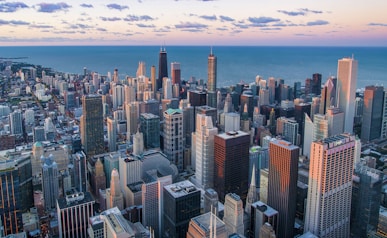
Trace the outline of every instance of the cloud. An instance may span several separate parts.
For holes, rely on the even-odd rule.
[[[308,26],[312,26],[325,25],[329,24],[329,22],[324,20],[318,20],[314,21],[308,22],[307,23],[306,25]]]
[[[313,34],[308,34],[302,33],[293,34],[296,36],[307,37],[311,37],[316,35]]]
[[[271,31],[282,30],[282,28],[278,27],[265,27],[263,28],[260,29],[266,31]]]
[[[322,12],[324,11],[316,10],[311,10],[307,8],[300,8],[302,9],[298,9],[307,13],[320,14],[324,13]]]
[[[11,21],[1,20],[0,18],[0,26],[3,25],[11,25],[15,26],[20,25],[29,25],[30,23],[24,21],[16,20],[9,20]]]
[[[373,23],[369,23],[368,26],[378,26],[387,27],[387,23],[377,23],[371,22]]]
[[[291,11],[280,10],[276,11],[290,16],[297,16],[302,15],[302,16],[306,15],[306,12],[304,11]]]
[[[42,25],[34,24],[29,26],[30,28],[45,29],[52,29],[53,27],[54,26],[46,25]]]
[[[198,16],[201,18],[207,20],[213,21],[217,20],[217,17],[214,15],[211,16],[207,15],[201,15],[203,16]]]
[[[261,26],[260,25],[269,23],[273,22],[277,22],[281,20],[277,18],[267,17],[249,17],[248,20],[249,21],[255,25]]]
[[[140,23],[136,25],[141,28],[153,28],[156,26],[152,24],[150,25]]]
[[[106,32],[107,30],[108,29],[102,28],[96,28],[97,31]]]
[[[63,10],[67,10],[67,9],[72,7],[66,3],[62,2],[58,3],[43,3],[37,4],[38,8],[38,12],[51,13]]]
[[[168,26],[165,27],[157,29],[154,30],[154,32],[164,33],[169,32],[171,32],[170,27]]]
[[[221,31],[226,31],[229,29],[225,27],[219,27],[217,28],[216,29],[216,30]]]
[[[28,7],[25,3],[21,2],[7,2],[3,3],[0,3],[0,12],[14,12],[20,9],[24,8],[28,8]]]
[[[84,4],[80,4],[81,7],[88,8],[93,8],[93,5],[91,4],[86,4],[82,3]]]
[[[219,17],[221,21],[230,21],[228,22],[234,21],[234,19],[230,17],[221,15]]]
[[[249,25],[244,23],[245,22],[239,22],[237,23],[233,23],[234,26],[242,29],[248,29],[249,27]]]
[[[113,3],[111,4],[105,5],[110,9],[120,10],[120,11],[125,9],[129,9],[129,7],[125,5],[121,5]]]
[[[138,21],[151,21],[155,20],[155,19],[148,15],[139,15],[141,16],[133,15],[128,15],[127,17],[122,20],[131,22]]]
[[[103,21],[119,21],[122,19],[118,17],[101,17],[99,18]]]
[[[199,23],[185,22],[183,23],[177,24],[176,23],[175,28],[180,29],[203,29],[208,27],[208,25],[203,24]]]

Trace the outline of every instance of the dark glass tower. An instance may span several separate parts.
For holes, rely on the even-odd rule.
[[[103,116],[102,97],[98,95],[88,95],[82,97],[82,101],[83,113],[80,120],[81,124],[81,138],[84,151],[87,156],[90,156],[100,154],[104,152],[104,145]]]
[[[316,95],[321,95],[321,81],[322,75],[318,73],[314,73],[316,74],[313,74],[312,85],[311,91]]]
[[[168,73],[167,58],[167,53],[165,47],[160,49],[159,58],[159,69],[157,83],[157,88],[155,89],[160,90],[162,87],[162,81],[164,77],[168,77]]]
[[[365,142],[371,141],[375,139],[379,139],[381,132],[382,120],[383,106],[382,108],[384,97],[384,90],[383,86],[367,86],[364,92],[364,101],[362,121],[361,134],[361,140]]]

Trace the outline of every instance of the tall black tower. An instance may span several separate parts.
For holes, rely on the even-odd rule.
[[[168,77],[168,73],[167,58],[167,53],[165,47],[163,49],[163,46],[160,50],[159,57],[159,69],[157,83],[157,90],[160,90],[162,87],[162,81],[164,77]]]

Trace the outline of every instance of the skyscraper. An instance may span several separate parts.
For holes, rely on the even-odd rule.
[[[56,162],[55,162],[52,154],[51,153],[49,157],[43,157],[42,160],[42,184],[44,200],[45,209],[47,210],[51,210],[51,209],[56,207],[56,200],[59,196],[59,177],[58,166]]]
[[[353,165],[355,146],[355,137],[348,134],[342,134],[323,139],[318,141],[312,142],[310,164],[306,213],[304,232],[309,231],[320,238],[329,237],[350,237],[350,217],[351,207],[352,183]]]
[[[186,237],[189,238],[224,238],[228,237],[227,234],[226,230],[225,223],[213,213],[212,212],[208,212],[191,219]]]
[[[4,235],[15,234],[21,232],[23,227],[22,217],[22,213],[28,211],[33,205],[32,169],[30,156],[25,155],[20,157],[12,158],[0,156],[0,205],[0,220],[4,223],[0,224],[4,227]]]
[[[21,136],[23,133],[23,129],[22,114],[20,110],[17,110],[9,114],[9,120],[11,132],[11,134]]]
[[[375,139],[380,139],[381,131],[383,107],[382,107],[384,99],[384,90],[383,86],[366,86],[364,93],[364,103],[362,120],[361,129],[361,141],[366,142],[371,141]]]
[[[248,192],[249,152],[250,136],[248,133],[240,131],[232,131],[215,135],[214,140],[214,152],[215,164],[214,175],[215,173],[214,182],[214,189],[219,195],[219,200],[223,202],[225,201],[225,195],[229,193],[235,193],[240,196],[242,200],[245,200]]]
[[[113,109],[117,109],[117,108],[122,106],[124,102],[125,98],[125,92],[124,87],[120,84],[114,84],[112,90],[112,95]]]
[[[293,237],[293,233],[296,210],[296,193],[297,187],[298,167],[299,147],[293,145],[289,142],[282,140],[272,140],[269,145],[269,152],[270,156],[268,190],[268,200],[267,204],[278,211],[278,237],[283,238],[289,238]]]
[[[71,191],[66,194],[64,198],[59,198],[56,205],[57,209],[58,224],[59,236],[61,238],[70,238],[74,237],[83,238],[89,237],[88,236],[87,230],[89,222],[89,218],[94,215],[94,209],[93,209],[95,201],[93,200],[92,196],[89,192],[83,193],[84,192]]]
[[[138,125],[138,104],[137,104],[134,102],[126,104],[125,103],[125,108],[127,123],[127,140],[129,140],[133,134],[137,131]]]
[[[355,99],[357,80],[358,61],[353,58],[344,58],[338,61],[338,66],[337,75],[338,79],[337,84],[337,102],[338,106],[344,113],[345,118],[345,122],[344,131],[348,133],[353,133],[353,126],[355,106]]]
[[[249,236],[247,237],[253,238],[258,237],[262,238],[261,237],[260,235],[259,237],[260,231],[264,225],[266,223],[270,224],[272,228],[275,232],[278,231],[278,211],[277,211],[263,202],[261,201],[257,201],[251,205],[250,225],[249,232]]]
[[[322,75],[318,73],[315,73],[314,75],[313,73],[312,84],[311,92],[317,96],[321,94],[321,81]]]
[[[180,63],[176,62],[172,62],[171,65],[171,78],[173,86],[175,84],[176,84],[180,85],[181,83],[181,74]]]
[[[179,171],[183,171],[183,130],[183,115],[181,109],[169,109],[164,112],[164,152],[169,160],[176,165]]]
[[[240,197],[234,193],[228,193],[225,198],[224,209],[224,213],[223,222],[225,223],[227,234],[230,235],[234,233],[243,234],[244,234],[244,228],[243,217],[244,213],[243,208],[243,203]]]
[[[351,206],[351,235],[354,237],[367,237],[367,231],[371,229],[375,231],[378,225],[380,203],[381,199],[381,195],[383,179],[383,173],[379,170],[371,168],[365,165],[358,163],[355,168],[353,179],[352,197]]]
[[[156,90],[160,90],[162,87],[163,78],[166,77],[168,77],[168,73],[167,58],[167,53],[165,48],[161,47],[159,55],[159,67],[157,85]]]
[[[111,152],[116,151],[117,132],[117,121],[114,119],[110,117],[107,118],[107,123],[108,141],[109,151]]]
[[[321,97],[319,113],[324,115],[328,107],[335,106],[336,104],[336,90],[337,79],[333,77],[330,77],[325,84],[321,92]]]
[[[214,137],[218,132],[218,128],[214,127],[212,122],[212,118],[203,114],[197,114],[196,119],[196,125],[195,140],[196,144],[195,148],[196,157],[195,155],[196,165],[196,170],[195,174],[198,182],[204,189],[213,187],[214,171]]]
[[[211,51],[208,57],[208,71],[207,90],[208,92],[207,97],[208,97],[207,101],[207,105],[211,107],[217,108],[216,88],[217,86],[217,58],[213,53],[211,47]]]
[[[387,138],[387,88],[384,89],[383,105],[382,122],[381,134],[381,138]]]
[[[141,113],[140,118],[140,129],[144,136],[144,147],[147,149],[156,148],[160,148],[160,121],[159,116],[149,113]]]
[[[192,183],[187,180],[176,183],[170,185],[164,186],[164,232],[163,236],[172,238],[185,237],[188,230],[189,223],[190,219],[199,215],[200,215],[200,191]]]
[[[80,120],[81,132],[81,141],[86,155],[90,156],[99,154],[103,153],[105,149],[104,146],[103,116],[102,105],[102,100],[101,96],[97,95],[86,95],[82,97],[82,115]]]
[[[114,168],[111,174],[110,188],[106,190],[106,197],[107,195],[106,202],[107,202],[106,207],[108,209],[115,207],[118,207],[118,209],[123,210],[124,208],[124,203],[123,194],[120,188],[119,175],[118,170]]]

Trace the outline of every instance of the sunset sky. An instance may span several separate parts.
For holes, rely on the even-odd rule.
[[[278,45],[375,46],[387,46],[387,0],[331,0],[321,1],[299,0],[294,1],[284,0],[166,0],[112,0],[106,1],[92,0],[66,1],[38,0],[18,1],[0,0],[0,46],[35,45],[190,45]]]

